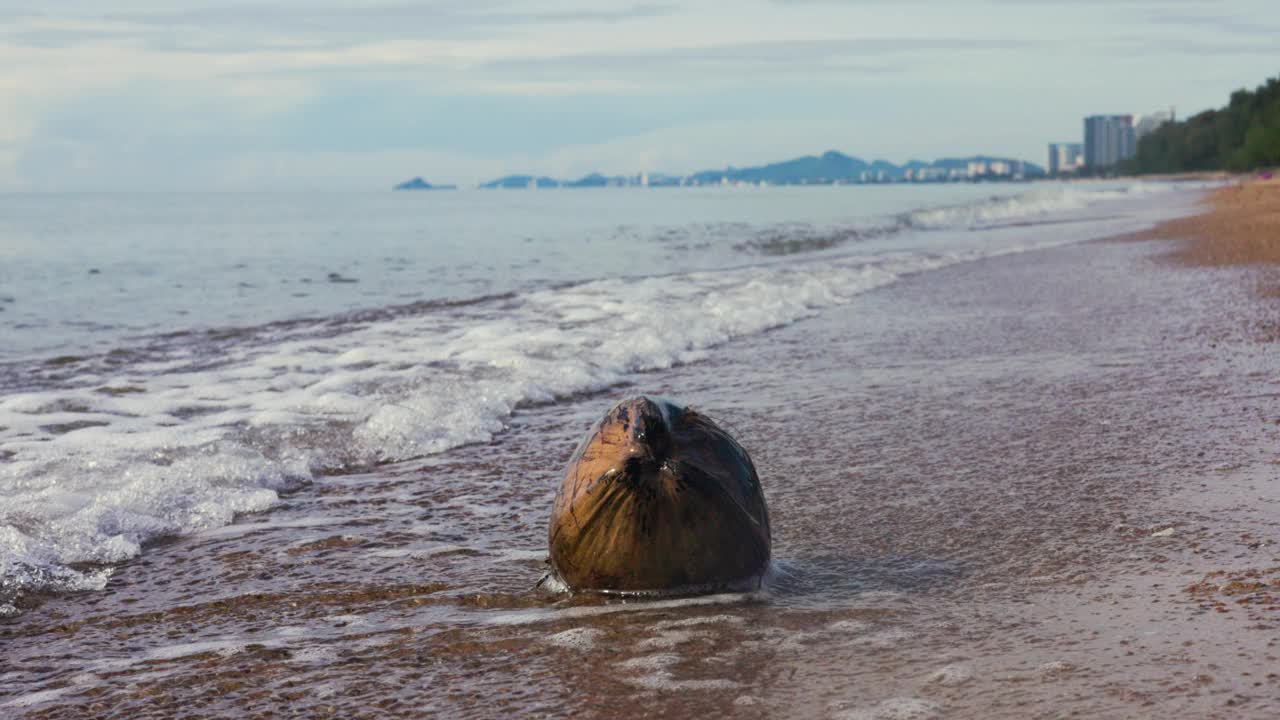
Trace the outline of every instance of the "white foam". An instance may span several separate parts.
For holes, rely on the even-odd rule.
[[[102,678],[94,673],[84,672],[73,676],[68,680],[73,684],[84,686],[94,686],[102,683]]]
[[[773,627],[752,633],[755,638],[741,641],[738,645],[742,649],[754,651],[761,650],[772,652],[780,651],[795,652],[803,652],[810,643],[826,641],[830,639],[829,634],[822,630],[818,630],[806,632]]]
[[[343,614],[323,617],[323,621],[336,624],[340,623],[346,626],[356,626],[367,625],[368,621],[364,616],[356,614]]]
[[[391,548],[374,551],[370,553],[371,556],[381,558],[399,558],[406,557],[416,559],[425,559],[437,555],[469,550],[470,548],[453,544],[442,544],[427,548],[416,549],[412,548]]]
[[[636,647],[642,649],[660,649],[671,648],[707,636],[707,634],[688,630],[672,630],[661,632],[654,636],[640,640],[636,643]]]
[[[208,539],[235,537],[266,530],[283,529],[292,529],[343,525],[369,519],[365,517],[322,516],[287,520],[269,520],[261,522],[248,523],[226,526],[206,531],[200,533],[200,537]]]
[[[279,502],[279,493],[311,480],[316,472],[412,458],[494,438],[517,406],[607,388],[635,374],[704,358],[708,349],[743,336],[786,325],[912,274],[981,258],[1055,245],[1145,224],[1130,220],[1030,233],[1004,231],[939,249],[889,252],[873,256],[827,256],[725,270],[636,279],[610,279],[351,325],[327,338],[288,336],[220,348],[216,357],[197,358],[193,348],[172,359],[140,362],[69,384],[0,397],[0,495],[0,602],[30,586],[75,589],[101,587],[107,576],[68,569],[76,563],[112,564],[134,557],[148,540],[167,535],[206,532],[231,523],[237,514],[265,511]],[[1141,192],[1069,188],[1033,191],[1020,199],[913,214],[913,223],[953,226],[964,212],[985,221],[1029,208],[1062,207]],[[477,514],[507,512],[476,497],[467,510]],[[141,389],[127,394],[96,392],[101,385]]]
[[[712,605],[741,603],[751,598],[753,594],[718,594],[665,600],[651,600],[643,599],[629,600],[606,605],[578,606],[552,610],[536,609],[492,612],[486,612],[482,614],[483,621],[490,624],[507,626],[533,624],[575,618],[591,617],[611,614],[649,612]]]
[[[972,671],[969,667],[962,665],[948,665],[940,668],[930,675],[928,680],[932,683],[947,687],[959,686],[968,682],[972,679]]]
[[[622,677],[627,683],[648,689],[666,691],[673,690],[712,690],[735,689],[741,687],[739,683],[725,679],[680,679],[672,675],[668,667],[679,662],[681,658],[673,654],[657,654],[632,658],[617,665],[627,671]]]
[[[252,639],[229,638],[216,640],[199,641],[149,648],[126,657],[105,657],[85,661],[81,669],[84,677],[118,672],[144,663],[160,661],[171,661],[211,652],[225,658],[233,656],[244,651],[250,644],[270,648],[286,647],[284,641],[279,639]],[[157,671],[156,677],[162,677],[170,674],[174,671]]]
[[[628,670],[651,670],[664,669],[668,666],[680,661],[679,656],[671,654],[656,654],[637,657],[626,660],[619,663],[619,667]]]
[[[561,647],[577,649],[590,649],[600,637],[604,634],[602,630],[593,628],[572,628],[552,635],[547,639],[551,644]]]
[[[1051,661],[1042,664],[1038,668],[1041,675],[1047,678],[1055,678],[1064,676],[1076,671],[1076,666],[1070,663],[1063,661]]]
[[[852,710],[835,715],[841,720],[930,720],[940,716],[941,707],[933,702],[917,698],[900,698],[887,699],[871,707]]]
[[[506,560],[522,562],[529,561],[542,561],[546,560],[548,553],[545,548],[539,548],[535,549],[508,549],[495,552],[495,556],[501,559]]]
[[[16,696],[0,703],[0,707],[21,708],[29,707],[53,700],[69,693],[83,690],[75,685],[69,685],[64,687],[39,691]]]
[[[241,640],[217,640],[187,643],[150,649],[145,654],[145,660],[172,660],[199,654],[213,652],[225,658],[238,653],[244,649],[247,643]]]
[[[336,648],[331,646],[311,646],[298,649],[291,652],[290,661],[297,663],[329,663],[338,659],[338,652]]]
[[[711,624],[717,624],[724,623],[737,624],[745,622],[745,619],[739,616],[726,614],[717,614],[719,615],[702,616],[660,621],[649,626],[654,629],[681,628]]]
[[[903,219],[906,226],[922,229],[979,229],[996,225],[1045,219],[1051,220],[1067,211],[1078,210],[1115,200],[1162,194],[1192,187],[1210,187],[1212,183],[1174,185],[1163,182],[1146,182],[1102,183],[1086,181],[1069,183],[1041,183],[1024,192],[1010,197],[993,197],[987,200],[961,205],[917,210],[905,215]]]
[[[644,675],[625,678],[627,682],[640,687],[653,690],[664,691],[697,690],[730,690],[742,687],[740,683],[731,680],[714,678],[706,679],[680,679],[672,677],[669,673],[657,673],[650,675]]]
[[[835,632],[854,634],[861,634],[867,632],[872,626],[867,622],[856,620],[842,620],[831,623],[827,626],[828,630]]]
[[[891,628],[859,637],[854,642],[876,649],[886,650],[899,648],[906,642],[914,638],[915,634],[904,629],[898,628]]]

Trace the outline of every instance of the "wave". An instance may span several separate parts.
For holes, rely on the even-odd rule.
[[[1033,186],[1029,190],[1010,196],[993,196],[972,202],[948,206],[923,208],[847,226],[817,227],[801,224],[766,228],[733,245],[738,251],[769,256],[791,255],[826,250],[850,243],[879,239],[907,232],[954,231],[976,231],[1007,227],[1021,227],[1077,221],[1063,215],[1109,201],[1188,189],[1193,184],[1160,182],[1131,182],[1119,185],[1087,182],[1073,183],[1046,183]]]
[[[1132,182],[1121,185],[1086,183],[1055,183],[1038,185],[1027,191],[1010,197],[994,197],[961,205],[921,209],[899,216],[900,223],[906,228],[926,230],[964,229],[968,230],[987,229],[997,224],[1040,219],[1050,220],[1058,214],[1090,207],[1102,202],[1133,197],[1172,192],[1187,186],[1161,182]]]
[[[136,556],[147,541],[163,536],[204,531],[230,523],[237,513],[264,511],[279,502],[280,495],[319,476],[437,453],[494,437],[517,408],[603,390],[640,373],[699,360],[719,344],[800,320],[902,277],[962,262],[1082,239],[1062,234],[946,251],[899,251],[870,256],[821,257],[725,270],[633,279],[606,279],[426,307],[406,306],[293,324],[275,324],[231,332],[174,335],[118,364],[79,359],[51,366],[62,375],[0,398],[0,613],[14,610],[15,599],[34,588],[69,590],[103,587],[112,565]]]

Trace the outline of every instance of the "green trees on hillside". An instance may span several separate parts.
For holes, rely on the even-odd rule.
[[[1280,77],[1275,77],[1251,91],[1241,89],[1232,94],[1229,103],[1225,108],[1203,112],[1184,121],[1168,123],[1140,139],[1135,157],[1122,166],[1122,171],[1138,174],[1216,170],[1247,171],[1263,167],[1280,165]]]

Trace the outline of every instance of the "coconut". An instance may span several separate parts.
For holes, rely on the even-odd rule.
[[[748,453],[729,434],[703,414],[662,398],[639,396],[619,402],[592,429],[570,459],[554,505],[549,531],[550,564],[563,583],[571,590],[622,593],[691,593],[757,587],[770,559],[771,539],[768,512],[757,473]]]

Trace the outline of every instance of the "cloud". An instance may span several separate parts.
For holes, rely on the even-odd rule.
[[[1227,36],[1268,38],[1274,40],[1280,36],[1280,24],[1264,21],[1271,18],[1250,13],[1241,14],[1174,12],[1165,11],[1150,15],[1153,22],[1171,27],[1177,30],[1192,30],[1198,35],[1207,31]]]
[[[1146,58],[1175,55],[1200,57],[1217,56],[1255,57],[1265,59],[1274,59],[1280,51],[1280,40],[1180,40],[1175,44],[1165,41],[1142,37],[1117,38],[1106,43],[1108,53],[1115,57]],[[1260,82],[1265,78],[1259,73],[1256,80]]]
[[[683,170],[777,158],[834,147],[860,154],[898,157],[975,151],[1040,157],[1044,141],[1078,133],[1080,116],[1094,112],[1135,111],[1174,104],[1188,111],[1223,102],[1231,88],[1263,81],[1280,33],[1266,24],[1271,3],[1251,0],[1215,5],[1164,0],[1075,3],[995,0],[802,2],[681,0],[590,2],[586,0],[372,0],[278,0],[268,5],[191,0],[67,0],[44,3],[0,1],[0,187],[60,188],[293,186],[291,172],[315,186],[385,185],[403,174],[465,182],[508,172]]]
[[[1205,0],[1073,0],[1069,3],[1065,3],[1061,0],[978,0],[964,3],[969,6],[993,5],[998,6],[1020,5],[1025,6],[1052,6],[1065,7],[1089,5],[1124,6],[1141,6],[1145,7],[1203,5]],[[896,5],[913,4],[918,5],[933,5],[937,7],[955,7],[957,3],[953,0],[770,0],[774,3],[783,6],[810,5],[835,5],[849,7],[883,5],[891,4]]]
[[[956,52],[1003,50],[1026,47],[1027,43],[1011,39],[990,39],[942,37],[844,37],[794,41],[754,42],[716,45],[654,48],[641,51],[568,54],[553,57],[506,59],[489,63],[488,67],[503,69],[516,67],[535,70],[555,67],[614,71],[622,69],[643,68],[647,70],[711,66],[739,68],[743,65],[765,65],[785,71],[796,65],[832,64],[850,58],[879,60],[892,56],[915,55],[923,51]],[[888,70],[894,63],[872,63],[865,67]]]
[[[596,6],[551,10],[518,10],[513,2],[467,0],[454,2],[382,3],[353,7],[348,4],[311,2],[298,4],[278,3],[268,7],[257,4],[228,5],[138,13],[105,13],[102,18],[166,27],[198,25],[203,26],[259,27],[264,24],[279,23],[299,28],[342,33],[365,30],[405,29],[406,24],[418,31],[442,28],[475,29],[516,25],[523,26],[552,23],[605,23],[667,15],[675,9],[674,4],[638,3],[614,9],[601,9]]]
[[[286,3],[154,8],[103,12],[85,7],[67,14],[11,13],[12,26],[0,33],[12,43],[34,47],[57,48],[98,41],[121,41],[164,52],[236,53],[250,50],[335,48],[367,42],[411,38],[420,39],[481,38],[500,29],[527,29],[545,26],[610,25],[633,20],[659,18],[676,11],[673,4],[640,3],[617,8],[571,7],[557,10],[522,9],[510,2],[474,1],[407,4],[376,3],[357,6],[328,3]]]

